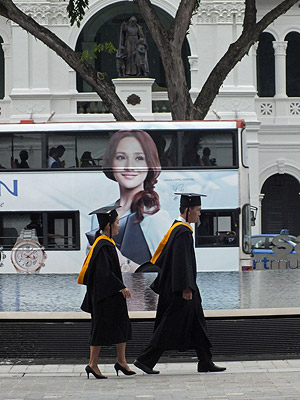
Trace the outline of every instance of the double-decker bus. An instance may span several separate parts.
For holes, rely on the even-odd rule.
[[[116,242],[119,252],[122,271],[133,272],[143,272],[142,264],[150,259],[158,244],[172,223],[179,216],[179,196],[174,193],[192,192],[204,194],[200,221],[193,227],[198,271],[239,271],[250,266],[251,216],[245,134],[243,121],[180,121],[146,122],[129,122],[22,123],[0,125],[0,232],[1,264],[0,273],[78,273],[98,227],[96,218],[88,213],[104,206],[119,205],[121,227]]]

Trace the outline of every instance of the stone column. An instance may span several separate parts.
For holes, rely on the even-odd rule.
[[[4,98],[7,98],[11,90],[11,65],[10,44],[2,43],[2,47],[4,55]]]
[[[276,42],[278,41],[273,41],[273,46],[275,53],[275,97],[278,98],[285,98],[287,97],[286,92],[286,51],[288,42],[286,41]]]
[[[194,102],[199,92],[198,85],[198,56],[188,56],[190,66],[191,78],[191,86],[190,93],[193,99]]]
[[[256,42],[252,47],[252,54],[253,72],[253,82],[256,89],[256,91],[258,86],[257,77],[257,56],[258,42]]]

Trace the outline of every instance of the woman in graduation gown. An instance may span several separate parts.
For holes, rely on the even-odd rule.
[[[118,207],[105,207],[90,213],[97,215],[100,228],[95,241],[86,258],[78,279],[78,283],[87,285],[87,291],[81,307],[82,310],[91,314],[90,358],[89,363],[85,368],[88,379],[90,374],[94,375],[96,379],[104,379],[107,377],[102,375],[98,366],[98,359],[101,346],[116,344],[117,354],[117,362],[114,366],[117,374],[120,371],[127,375],[132,375],[136,373],[131,371],[127,363],[125,353],[126,343],[131,337],[131,324],[129,319],[126,301],[131,295],[129,289],[124,285],[115,244],[112,237],[118,233],[119,227],[119,219],[118,214],[115,209]]]

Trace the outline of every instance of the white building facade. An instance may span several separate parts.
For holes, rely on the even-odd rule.
[[[251,204],[258,207],[257,222],[253,232],[276,233],[281,228],[289,228],[294,235],[300,235],[300,26],[300,9],[298,4],[269,26],[258,42],[228,76],[206,119],[244,119],[246,123],[248,153],[250,172]],[[0,123],[18,122],[25,119],[32,119],[37,122],[45,122],[50,118],[53,122],[72,121],[106,121],[115,119],[105,109],[101,101],[67,64],[52,51],[17,25],[0,17],[0,97]],[[244,1],[240,0],[202,0],[200,8],[194,16],[185,44],[184,52],[191,95],[195,98],[213,67],[227,49],[230,43],[236,40],[242,29]],[[136,6],[132,1],[92,0],[80,27],[70,25],[66,9],[67,2],[56,0],[15,0],[15,4],[39,23],[52,31],[74,49],[81,51],[100,41],[111,40],[117,48],[120,23],[131,15],[139,15]],[[156,61],[150,67],[150,79],[133,81],[130,90],[141,94],[142,102],[137,105],[127,105],[137,120],[170,120],[167,94],[161,72],[161,68],[155,48],[149,43],[148,58]],[[170,0],[154,0],[154,4],[163,21],[170,22],[176,13],[178,1]],[[114,57],[102,55],[94,62],[96,67],[103,71],[107,66],[109,79],[117,78]],[[273,0],[259,0],[258,19],[275,5]],[[129,93],[119,80],[115,80],[116,90],[124,102]],[[147,41],[151,40],[146,31]]]

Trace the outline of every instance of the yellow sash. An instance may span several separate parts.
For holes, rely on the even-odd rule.
[[[89,265],[90,260],[92,256],[94,249],[96,245],[100,240],[104,239],[109,241],[115,245],[115,244],[114,240],[104,235],[100,235],[94,242],[89,252],[86,257],[77,280],[78,284],[83,284],[85,274]]]
[[[172,225],[161,241],[156,250],[151,260],[151,263],[154,265],[157,260],[165,246],[168,241],[170,236],[172,232],[177,226],[182,225],[183,225],[189,228],[193,233],[193,229],[189,224],[182,222],[177,222],[173,225]]]

